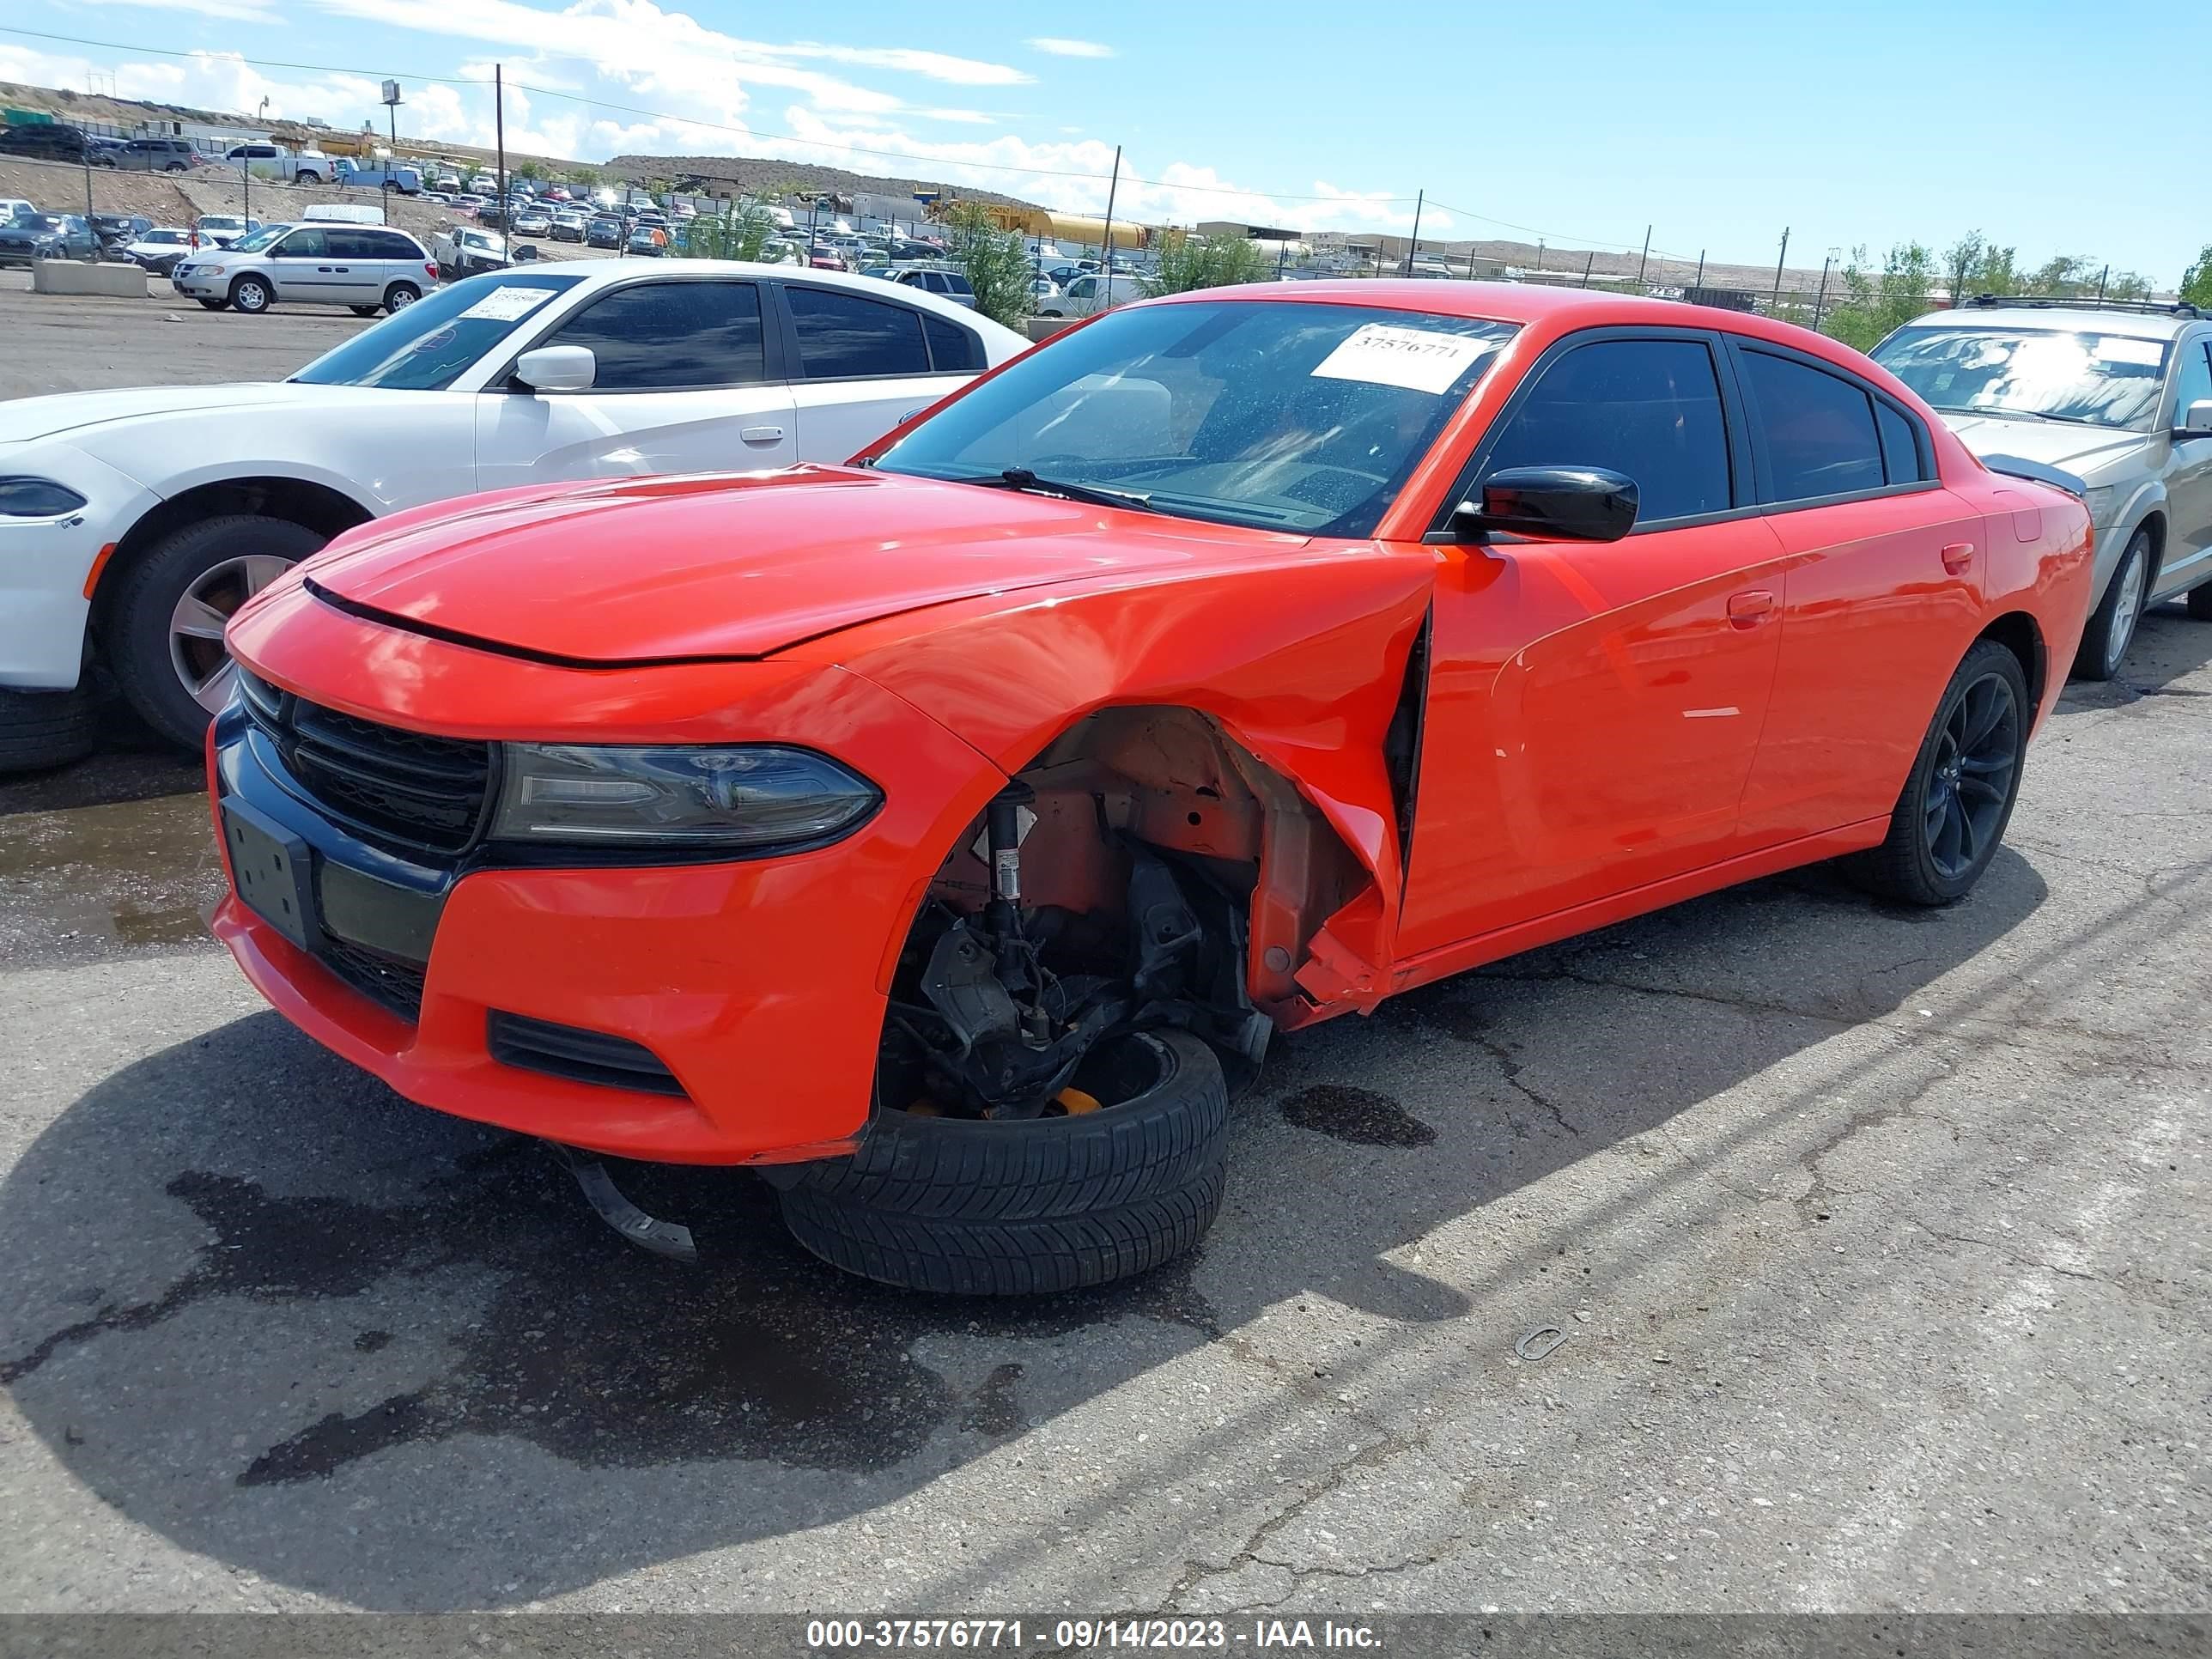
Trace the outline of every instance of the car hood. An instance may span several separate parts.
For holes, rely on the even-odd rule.
[[[1977,456],[2010,455],[2077,471],[2123,456],[2147,442],[2147,434],[2070,423],[1999,417],[1945,416],[1945,422]]]
[[[148,418],[198,415],[221,410],[280,406],[289,409],[357,406],[361,399],[391,396],[381,389],[287,382],[264,382],[135,388],[53,394],[0,402],[0,443],[29,441],[68,434],[82,441],[94,429]]]
[[[353,532],[301,571],[321,598],[375,620],[550,660],[599,663],[756,658],[871,620],[934,605],[1101,577],[1138,579],[1266,563],[1307,544],[1303,537],[1101,509],[1043,496],[843,468],[799,467],[783,472],[646,478],[515,491],[404,514]]]

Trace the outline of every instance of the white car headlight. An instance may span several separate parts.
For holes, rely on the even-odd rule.
[[[873,784],[829,757],[808,750],[769,744],[721,747],[506,744],[501,792],[492,837],[599,845],[658,846],[750,853],[805,849],[836,839],[871,817],[884,798]]]

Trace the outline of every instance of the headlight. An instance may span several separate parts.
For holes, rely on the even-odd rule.
[[[2112,485],[2096,485],[2087,488],[2084,499],[2094,525],[2100,527],[2106,525],[2117,492],[2117,487]]]
[[[54,481],[33,477],[0,477],[0,516],[34,518],[53,517],[73,513],[88,506],[87,498]]]
[[[774,745],[730,747],[589,746],[518,744],[506,746],[503,787],[492,832],[495,838],[753,851],[816,846],[856,829],[880,805],[882,794],[872,784],[833,760],[809,750]]]

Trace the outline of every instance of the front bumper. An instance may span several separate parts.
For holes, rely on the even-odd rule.
[[[229,892],[212,924],[252,982],[301,1030],[418,1104],[615,1156],[722,1164],[787,1161],[848,1152],[866,1121],[890,972],[930,874],[963,828],[1005,780],[978,755],[899,699],[843,671],[746,663],[624,674],[617,697],[605,676],[511,661],[326,613],[279,633],[235,625],[232,643],[263,678],[356,718],[389,723],[419,686],[469,681],[477,690],[453,704],[539,738],[635,742],[655,711],[688,703],[726,740],[800,741],[834,753],[883,787],[886,805],[854,836],[815,852],[743,862],[547,866],[545,859],[481,846],[451,859],[402,854],[339,822],[287,771],[280,747],[234,703],[211,728],[208,760],[220,842],[222,801],[235,800],[307,845],[324,907],[307,951]],[[495,1056],[499,1014],[638,1045],[667,1069],[675,1093],[548,1074]],[[418,924],[428,949],[415,965],[420,1012],[411,1019],[364,988],[356,962],[366,934],[383,944]],[[392,929],[359,902],[362,890],[386,892],[404,925]],[[332,688],[332,665],[367,659],[380,670]],[[663,725],[661,741],[700,741],[696,721]],[[334,880],[349,894],[343,907],[328,902]]]
[[[178,293],[193,298],[221,298],[226,294],[227,271],[208,271],[204,267],[194,266],[187,260],[181,262],[171,270],[171,282]]]

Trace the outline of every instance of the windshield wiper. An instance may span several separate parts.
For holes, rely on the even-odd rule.
[[[1145,512],[1158,512],[1147,495],[1117,490],[1073,482],[1044,478],[1027,468],[1007,468],[997,474],[957,477],[951,481],[1048,495],[1081,503]]]

